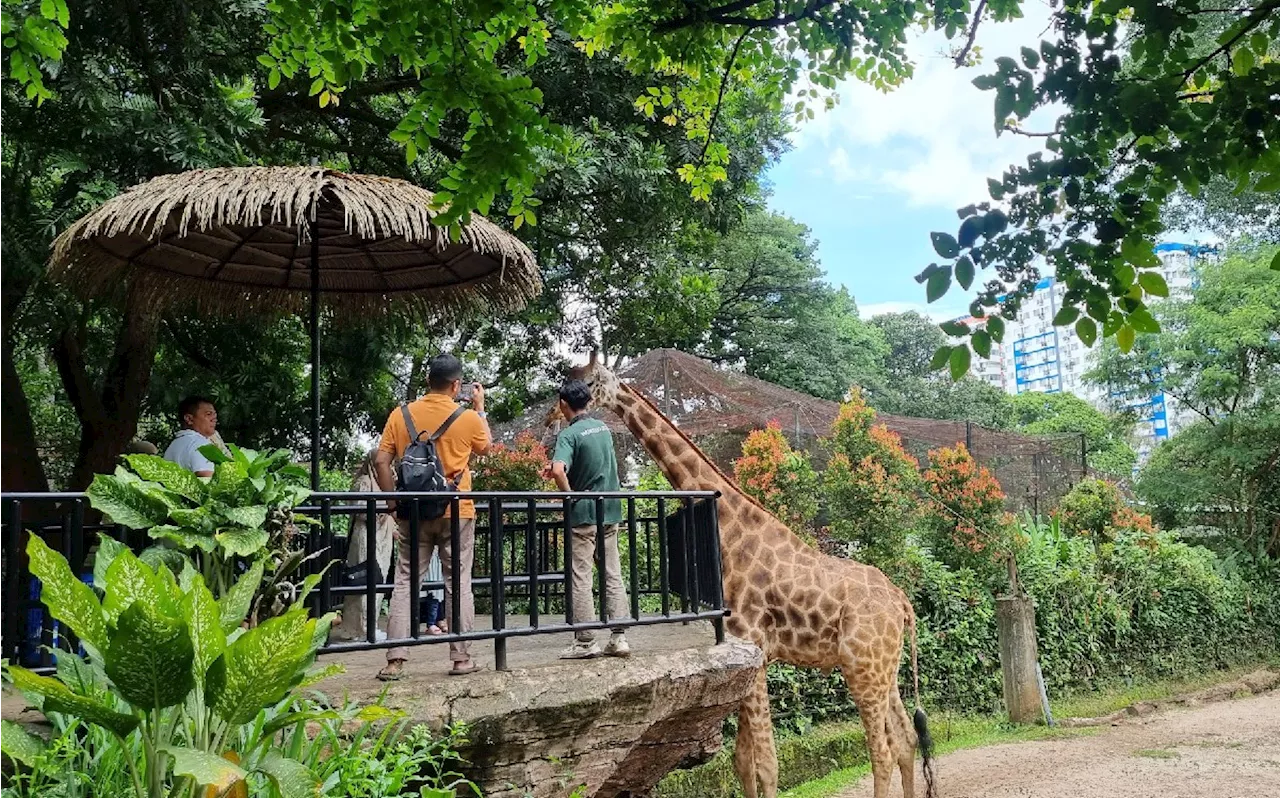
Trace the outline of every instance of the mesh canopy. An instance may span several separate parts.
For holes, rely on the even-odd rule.
[[[819,465],[827,458],[820,441],[829,434],[840,404],[719,367],[710,362],[674,349],[657,349],[635,359],[619,370],[620,379],[652,398],[656,406],[699,445],[707,455],[729,472],[747,433],[775,421],[795,446],[807,450]],[[923,463],[931,449],[965,443],[977,461],[991,469],[1006,492],[1010,508],[1046,512],[1084,475],[1082,440],[1079,434],[1032,436],[986,428],[970,422],[926,419],[877,413],[877,421],[899,435],[905,448]],[[543,428],[543,420],[555,401],[553,397],[533,407],[519,417],[494,429],[496,439],[508,442],[527,430],[550,444],[556,431]],[[608,412],[595,412],[614,432],[620,456],[637,453],[639,446],[618,417]]]

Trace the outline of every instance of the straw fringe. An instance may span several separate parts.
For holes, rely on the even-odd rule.
[[[132,188],[77,221],[54,241],[49,274],[89,295],[118,292],[126,283],[141,291],[153,305],[194,304],[198,309],[234,313],[302,309],[308,292],[283,287],[247,286],[141,268],[95,244],[95,240],[138,235],[155,242],[172,222],[178,237],[222,227],[272,226],[296,229],[304,253],[312,207],[341,208],[344,230],[359,239],[376,240],[394,237],[442,250],[451,243],[446,229],[433,224],[432,192],[404,181],[383,177],[348,174],[319,167],[244,167],[201,170],[161,176]],[[431,317],[482,308],[507,311],[521,307],[541,290],[541,280],[533,253],[518,239],[477,214],[461,231],[460,243],[498,262],[489,275],[467,283],[388,293],[326,291],[322,298],[327,306],[366,312],[406,310]]]

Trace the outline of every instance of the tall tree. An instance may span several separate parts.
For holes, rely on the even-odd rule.
[[[1134,425],[1133,417],[1123,413],[1104,413],[1083,399],[1068,393],[1039,393],[1031,392],[1012,397],[1015,429],[1030,434],[1049,434],[1078,433],[1084,437],[1086,462],[1092,469],[1118,477],[1129,477],[1138,456],[1129,441]]]
[[[886,347],[877,378],[870,380],[865,386],[869,402],[877,411],[915,417],[971,421],[992,428],[1004,428],[1010,426],[1012,411],[1008,395],[1004,391],[972,377],[953,382],[932,371],[931,360],[938,348],[944,345],[946,338],[937,325],[918,312],[882,314],[869,321],[882,334]]]

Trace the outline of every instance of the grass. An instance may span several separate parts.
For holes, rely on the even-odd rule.
[[[1179,758],[1180,754],[1176,750],[1168,749],[1140,749],[1134,752],[1134,756],[1145,758],[1159,759],[1166,760]]]
[[[1237,679],[1259,667],[1255,665],[1211,672],[1193,677],[1120,683],[1111,688],[1085,695],[1071,696],[1050,702],[1054,717],[1095,717],[1109,714],[1137,702],[1164,699]],[[953,751],[997,744],[1077,737],[1097,733],[1097,728],[1053,729],[1042,726],[1015,726],[995,717],[968,717],[939,713],[930,717],[930,726],[935,742],[935,755],[941,755]],[[870,773],[870,764],[863,763],[833,771],[819,778],[780,792],[780,798],[830,798],[848,789]],[[1180,756],[1177,751],[1166,749],[1146,749],[1135,752],[1135,756],[1171,760]]]

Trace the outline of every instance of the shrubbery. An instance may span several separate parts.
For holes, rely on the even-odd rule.
[[[1226,557],[1158,531],[1150,517],[1129,506],[1113,483],[1084,479],[1063,501],[1051,519],[1015,518],[1005,512],[1000,484],[959,445],[933,451],[922,472],[856,393],[842,408],[829,441],[832,461],[820,479],[832,537],[847,545],[842,553],[883,568],[910,596],[918,616],[920,677],[926,704],[962,711],[995,711],[1000,707],[1001,691],[994,595],[1007,589],[1002,568],[1009,557],[1016,557],[1020,586],[1035,602],[1040,659],[1051,694],[1092,689],[1114,678],[1175,676],[1275,656],[1280,648],[1280,565],[1271,559],[1239,553]],[[781,731],[804,734],[814,723],[857,716],[840,675],[776,663],[770,666],[769,687],[776,724]],[[908,653],[904,646],[902,684],[909,684]]]
[[[523,491],[554,490],[554,484],[542,474],[550,462],[546,447],[530,432],[522,432],[511,446],[495,443],[486,454],[473,461],[473,491]]]
[[[803,538],[812,539],[810,523],[818,512],[817,477],[806,454],[792,449],[776,422],[771,422],[766,429],[752,431],[742,444],[742,456],[734,461],[734,475],[737,482],[747,494],[758,500],[772,513]]]

